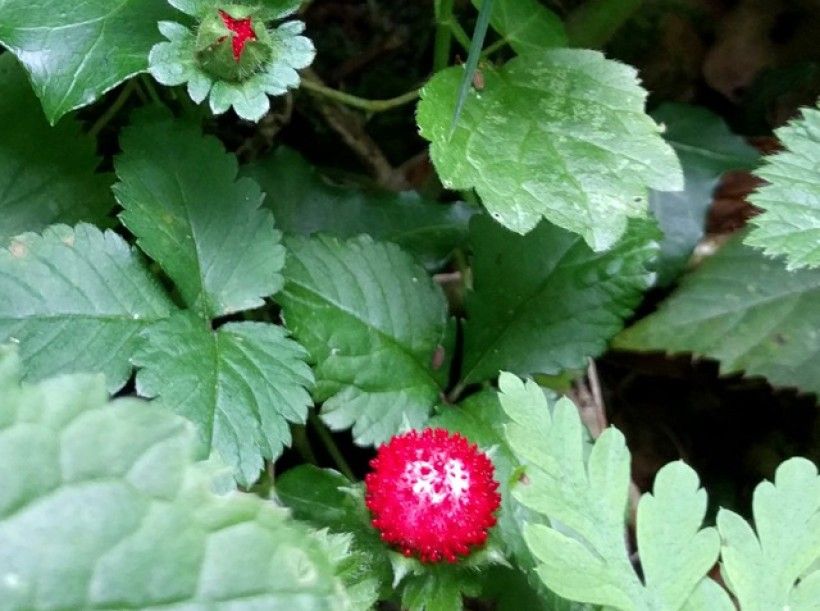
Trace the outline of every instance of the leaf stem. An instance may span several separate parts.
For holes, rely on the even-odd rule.
[[[506,46],[510,42],[505,38],[501,38],[487,47],[482,53],[482,57],[487,57],[493,54],[493,53]]]
[[[306,427],[303,425],[293,425],[292,430],[293,446],[299,453],[303,460],[314,465],[318,465],[318,460],[311,446],[306,434]]]
[[[309,415],[309,421],[313,426],[317,434],[324,445],[328,453],[334,461],[339,471],[351,481],[356,481],[355,475],[337,445],[331,433],[324,423],[316,416],[315,411],[311,411]]]
[[[131,95],[135,90],[137,86],[136,80],[132,79],[125,83],[119,94],[112,104],[106,110],[93,124],[88,133],[92,138],[96,138],[105,126],[115,117],[125,104]]]
[[[437,72],[449,65],[450,54],[451,50],[451,44],[453,33],[449,23],[453,18],[453,14],[454,0],[436,0],[435,6],[437,26],[435,38],[434,53],[434,72]]]
[[[391,99],[373,100],[363,98],[330,88],[316,81],[309,78],[302,78],[302,86],[311,92],[343,104],[373,113],[382,112],[405,105],[414,101],[419,97],[420,92],[419,88]]]
[[[149,96],[153,102],[159,105],[165,105],[158,93],[151,80],[144,74],[140,76],[140,81],[142,85],[147,92]]]

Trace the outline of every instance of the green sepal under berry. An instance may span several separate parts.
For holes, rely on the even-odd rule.
[[[198,104],[209,98],[209,106],[214,114],[221,114],[232,108],[243,119],[257,121],[268,112],[270,106],[269,95],[277,96],[299,86],[300,79],[297,71],[310,65],[316,53],[311,40],[301,35],[305,25],[298,21],[288,21],[274,28],[267,27],[266,22],[283,16],[294,10],[293,2],[279,2],[228,4],[223,5],[213,0],[172,0],[172,5],[201,20],[195,30],[173,21],[163,21],[158,24],[160,31],[167,40],[154,46],[149,56],[149,71],[159,83],[169,86],[186,85],[190,98]],[[232,32],[220,19],[220,10],[237,19],[249,19],[255,36],[245,41],[238,58],[234,56]]]

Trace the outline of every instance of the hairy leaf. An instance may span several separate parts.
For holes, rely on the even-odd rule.
[[[820,108],[803,108],[801,118],[775,131],[786,150],[767,158],[767,163],[755,173],[769,183],[749,198],[754,205],[764,210],[763,214],[753,218],[752,223],[757,227],[747,236],[746,243],[761,248],[770,256],[785,255],[789,270],[805,267],[820,267],[820,169],[817,162],[820,157]]]
[[[193,462],[195,435],[189,423],[156,407],[129,398],[108,404],[102,377],[64,376],[34,386],[20,385],[14,353],[0,347],[0,452],[4,467],[0,473],[0,605],[3,609],[224,608],[335,611],[349,608],[330,553],[323,539],[289,518],[286,512],[256,497],[232,491],[217,495],[217,465]]]
[[[803,458],[793,458],[779,465],[773,482],[764,482],[758,485],[753,496],[754,530],[743,518],[731,511],[722,508],[718,514],[717,523],[722,541],[723,575],[744,611],[762,611],[770,609],[789,609],[793,611],[816,609],[820,596],[820,479],[815,464]]]
[[[458,66],[438,73],[424,88],[417,118],[423,136],[431,141],[430,156],[446,187],[453,189],[475,188],[492,217],[511,230],[524,234],[534,229],[542,218],[582,236],[596,252],[612,247],[626,230],[628,217],[646,216],[648,186],[660,190],[682,189],[682,173],[672,148],[661,139],[660,129],[644,111],[645,92],[639,85],[633,68],[605,59],[598,51],[559,49],[517,57],[498,70],[484,69],[485,87],[469,95],[456,129],[451,131],[451,119],[462,71]]]
[[[131,374],[129,359],[135,351],[139,333],[156,322],[169,316],[175,308],[154,278],[147,270],[141,257],[118,235],[110,231],[104,233],[91,225],[81,224],[74,228],[59,224],[46,229],[42,235],[27,233],[13,239],[7,249],[0,250],[0,342],[11,342],[20,345],[24,376],[28,380],[37,380],[60,373],[81,372],[100,372],[105,373],[109,391],[121,389]]]
[[[536,0],[495,0],[490,22],[493,28],[519,54],[536,52],[549,48],[567,46],[567,36],[563,24],[557,15],[543,6]],[[473,5],[478,9],[482,0],[472,0]]]
[[[271,155],[242,168],[242,174],[255,179],[267,193],[265,205],[273,211],[279,228],[287,233],[303,235],[325,232],[346,239],[366,232],[377,240],[394,242],[417,256],[430,268],[439,267],[455,248],[463,243],[466,238],[468,221],[475,210],[464,203],[438,204],[426,201],[413,192],[399,194],[373,189],[355,189],[334,185],[324,178],[298,153],[281,146]]]
[[[365,236],[345,241],[327,237],[288,239],[288,259],[285,271],[286,287],[277,299],[283,307],[283,318],[296,337],[310,352],[317,379],[316,401],[324,402],[322,417],[332,429],[339,430],[353,426],[354,439],[361,445],[378,444],[398,432],[404,423],[416,428],[424,423],[440,392],[433,365],[435,351],[444,337],[446,305],[441,292],[421,267],[395,245],[376,242]]]
[[[567,369],[585,367],[587,357],[597,356],[605,350],[608,340],[622,328],[622,322],[639,302],[644,290],[650,286],[654,277],[646,267],[657,252],[657,230],[647,221],[632,221],[625,237],[608,252],[596,253],[578,236],[545,222],[524,237],[514,234],[482,214],[471,221],[470,238],[474,254],[474,291],[467,295],[463,379],[467,384],[495,378],[499,370],[508,370],[522,375],[534,373],[556,374]]]
[[[743,245],[739,236],[726,245],[698,269],[683,279],[681,286],[653,313],[619,335],[613,343],[616,348],[641,351],[689,352],[718,360],[724,374],[744,371],[749,375],[762,375],[776,386],[793,386],[808,392],[820,393],[820,309],[816,306],[820,298],[820,270],[802,270],[787,272],[782,260],[772,260],[759,251]]]
[[[644,495],[638,505],[637,539],[644,579],[639,578],[631,564],[625,542],[625,510],[628,494],[630,457],[622,434],[615,428],[606,429],[596,441],[586,461],[583,446],[583,429],[577,409],[568,399],[561,399],[550,413],[546,397],[533,382],[525,382],[506,372],[499,379],[501,403],[511,422],[506,427],[507,441],[517,457],[526,465],[527,484],[516,489],[514,494],[524,505],[548,518],[560,522],[561,528],[540,523],[525,525],[525,540],[538,562],[537,573],[548,587],[566,598],[627,610],[680,609],[717,560],[719,539],[715,528],[699,529],[706,512],[707,499],[693,470],[680,461],[666,465],[657,473],[653,493]]]
[[[703,236],[706,215],[713,198],[713,192],[723,174],[728,171],[751,169],[757,164],[759,154],[740,137],[733,134],[722,119],[704,108],[674,103],[667,103],[658,108],[651,116],[666,127],[665,138],[678,154],[684,173],[685,191],[675,193],[650,191],[649,206],[664,234],[658,266],[659,284],[665,285],[673,281],[684,268],[694,248]]]
[[[172,15],[174,11],[165,0],[83,0],[1,0],[0,5],[0,44],[8,48],[24,64],[47,117],[52,124],[69,111],[90,104],[107,91],[129,77],[147,69],[148,54],[153,44],[160,40],[157,22]]]
[[[111,181],[110,175],[94,173],[99,161],[95,154],[95,145],[92,139],[81,134],[79,125],[74,120],[65,120],[55,127],[50,127],[44,118],[22,69],[11,54],[0,55],[0,81],[3,93],[0,97],[0,123],[3,127],[0,143],[0,244],[6,245],[9,237],[28,231],[41,231],[50,224],[61,222],[72,224],[80,221],[101,222],[115,203],[109,189]]]
[[[306,354],[303,348],[288,338],[282,327],[258,322],[227,323],[213,333],[202,320],[188,313],[183,313],[149,329],[132,361],[140,369],[137,374],[137,392],[144,397],[158,397],[161,405],[195,423],[207,450],[216,452],[233,468],[240,483],[250,486],[257,478],[265,459],[276,459],[291,439],[288,422],[305,423],[310,399],[308,391],[313,381],[312,373],[305,362]]]
[[[115,185],[115,193],[124,210],[120,216],[123,222],[137,237],[137,243],[149,256],[158,262],[175,283],[186,303],[204,317],[215,317],[261,306],[264,298],[278,291],[283,283],[284,251],[270,211],[260,209],[263,196],[257,184],[246,178],[236,179],[238,169],[235,157],[227,153],[217,139],[203,136],[196,126],[184,122],[145,115],[121,137],[123,153],[117,160],[116,169],[120,182]]]

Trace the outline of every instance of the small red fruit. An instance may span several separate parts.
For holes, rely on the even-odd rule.
[[[469,554],[470,548],[486,542],[488,529],[497,523],[494,514],[500,503],[492,462],[485,454],[459,434],[451,434],[443,429],[426,429],[422,431],[411,431],[394,437],[378,449],[377,456],[369,462],[373,470],[365,479],[367,505],[373,517],[372,525],[380,531],[382,540],[397,547],[405,556],[416,555],[422,562],[431,563],[443,561],[455,562],[457,557]]]
[[[257,38],[253,28],[251,18],[236,19],[223,10],[219,10],[220,17],[225,25],[232,33],[231,37],[233,56],[236,61],[240,60],[246,44],[249,40],[256,40]]]

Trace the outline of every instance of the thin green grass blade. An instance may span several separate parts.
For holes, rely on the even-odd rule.
[[[480,58],[489,24],[493,6],[493,0],[483,0],[474,32],[472,38],[467,61],[465,65],[465,70],[460,87],[451,127],[451,136],[457,125],[459,119]]]

